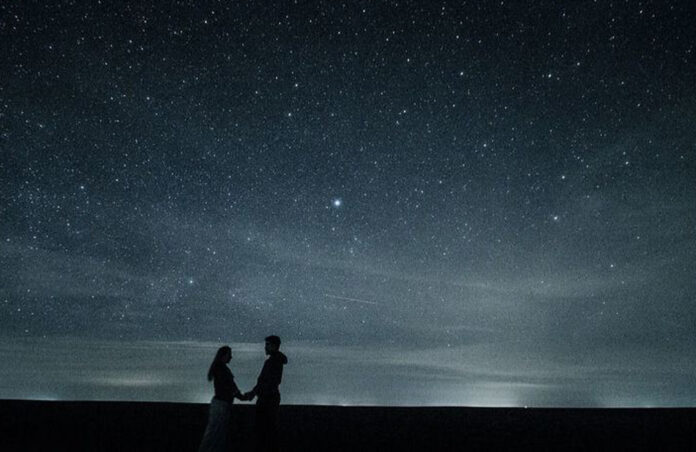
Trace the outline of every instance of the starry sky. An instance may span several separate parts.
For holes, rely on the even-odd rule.
[[[15,365],[0,369],[0,398],[35,398],[206,401],[212,392],[203,375],[217,346],[230,343],[235,357],[230,365],[242,387],[251,386],[263,361],[263,336],[279,334],[290,360],[282,389],[288,403],[511,406],[692,406],[696,404],[696,126],[696,7],[688,1],[503,1],[143,2],[101,1],[1,2],[0,13],[0,358]]]

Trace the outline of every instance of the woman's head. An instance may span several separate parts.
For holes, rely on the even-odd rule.
[[[231,349],[229,346],[225,345],[225,346],[220,347],[216,353],[215,360],[219,362],[221,362],[225,364],[229,362],[231,359]]]
[[[226,364],[230,362],[232,356],[231,353],[231,348],[226,345],[219,348],[216,353],[215,357],[211,365],[207,376],[209,381],[212,381],[214,372],[214,370],[217,366]]]

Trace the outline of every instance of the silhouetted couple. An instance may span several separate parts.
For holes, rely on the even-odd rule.
[[[234,381],[234,377],[227,365],[232,358],[230,346],[224,346],[219,348],[208,372],[208,380],[214,383],[215,394],[211,402],[208,423],[198,452],[219,451],[229,451],[230,447],[231,410],[234,398],[244,401],[249,401],[256,398],[256,412],[254,428],[255,432],[255,451],[278,451],[277,416],[280,401],[280,393],[278,388],[282,379],[283,367],[287,362],[287,357],[279,350],[281,342],[280,337],[271,335],[265,338],[265,353],[267,357],[259,376],[255,387],[250,391],[245,393],[241,392]]]

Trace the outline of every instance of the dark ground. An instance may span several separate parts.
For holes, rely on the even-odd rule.
[[[508,408],[406,408],[307,406],[282,406],[280,413],[280,433],[284,451],[346,451],[425,450],[429,452],[444,450],[486,450],[517,449],[554,450],[610,448],[614,450],[696,450],[696,409],[530,409]],[[1,451],[172,451],[195,451],[206,423],[207,405],[197,404],[112,402],[57,402],[0,400],[0,447]],[[235,450],[249,450],[253,417],[253,407],[249,405],[235,406]]]

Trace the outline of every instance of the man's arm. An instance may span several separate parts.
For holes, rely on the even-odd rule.
[[[253,400],[253,398],[258,396],[260,391],[264,388],[271,385],[273,380],[272,359],[267,359],[264,364],[258,378],[257,379],[257,383],[254,388],[245,394],[245,396],[249,397],[248,400]]]

